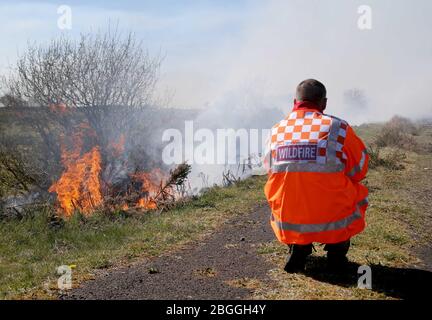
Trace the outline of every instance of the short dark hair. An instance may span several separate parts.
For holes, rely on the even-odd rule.
[[[297,86],[296,93],[296,99],[299,101],[307,101],[315,103],[321,103],[322,99],[326,98],[326,89],[324,85],[320,82],[314,79],[308,79],[303,81]]]

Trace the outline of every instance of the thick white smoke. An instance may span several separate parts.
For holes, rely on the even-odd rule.
[[[364,122],[385,120],[396,114],[417,118],[427,116],[432,112],[432,91],[428,88],[432,80],[432,44],[430,40],[432,1],[375,1],[369,4],[372,11],[372,30],[360,30],[357,25],[360,15],[357,11],[362,2],[356,1],[291,1],[275,0],[254,2],[254,8],[238,19],[242,21],[241,33],[231,36],[227,36],[227,40],[219,47],[211,52],[207,50],[192,53],[193,63],[185,62],[180,69],[173,68],[171,73],[166,72],[169,82],[175,86],[178,100],[181,104],[201,107],[207,102],[211,102],[252,82],[262,84],[256,89],[263,105],[278,107],[286,113],[290,109],[296,84],[307,78],[317,78],[327,86],[329,98],[328,112],[344,118],[355,125]],[[353,91],[361,91],[364,98],[361,104],[347,97]]]
[[[295,87],[303,79],[312,77],[320,80],[327,86],[329,95],[329,112],[345,118],[352,123],[386,120],[395,114],[417,118],[428,116],[432,110],[429,85],[432,81],[432,44],[430,40],[432,1],[383,0],[366,2],[357,0],[279,0],[235,2],[188,2],[176,5],[152,2],[141,4],[126,1],[116,5],[93,2],[74,2],[70,4],[73,16],[72,30],[63,31],[57,28],[57,4],[53,2],[3,1],[0,5],[0,25],[4,31],[1,36],[0,69],[4,74],[9,63],[14,63],[17,51],[23,51],[28,41],[44,42],[64,32],[72,35],[105,28],[108,20],[118,22],[121,28],[134,31],[154,53],[160,51],[166,53],[160,88],[174,90],[173,107],[204,108],[219,101],[230,92],[234,92],[252,83],[260,83],[255,89],[265,105],[279,108],[285,112],[289,110]],[[357,24],[359,17],[358,8],[365,4],[370,6],[372,15],[372,30],[360,30]],[[368,103],[357,110],[355,101],[352,106],[345,93],[355,89],[362,91]]]
[[[386,120],[396,114],[413,118],[430,117],[432,109],[432,91],[429,87],[432,82],[432,44],[430,40],[432,2],[428,0],[407,1],[401,0],[382,0],[366,3],[354,0],[305,1],[295,0],[279,0],[257,1],[252,0],[229,5],[218,3],[190,3],[171,8],[160,5],[159,10],[147,10],[145,6],[137,8],[135,3],[126,2],[109,8],[95,4],[81,2],[71,5],[73,16],[73,29],[67,32],[72,35],[105,28],[108,20],[119,22],[119,27],[136,32],[153,53],[161,50],[166,56],[162,66],[160,88],[174,91],[172,107],[202,109],[202,113],[196,121],[197,126],[215,128],[268,128],[291,109],[296,85],[305,78],[315,78],[326,84],[329,100],[327,112],[346,119],[352,124]],[[28,41],[44,42],[63,32],[56,29],[56,4],[18,1],[19,3],[0,4],[0,26],[9,32],[2,33],[3,46],[0,50],[0,69],[3,74],[8,63],[14,63],[17,49],[24,49]],[[368,3],[372,13],[372,30],[358,29],[358,7]],[[214,176],[220,177],[220,168],[215,168]],[[202,168],[195,167],[196,177]]]

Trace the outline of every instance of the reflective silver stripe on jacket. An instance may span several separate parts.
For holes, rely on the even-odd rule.
[[[363,170],[365,164],[367,152],[368,151],[364,150],[362,152],[362,156],[358,165],[354,166],[352,169],[347,175],[351,177],[360,172]]]
[[[328,164],[332,164],[341,163],[337,157],[336,155],[337,147],[337,139],[339,134],[339,130],[341,125],[341,121],[339,119],[332,117],[331,126],[328,138],[327,145],[327,162]]]
[[[353,214],[340,220],[327,223],[313,224],[295,224],[286,222],[282,222],[276,219],[272,213],[271,218],[273,222],[274,222],[279,229],[286,231],[291,231],[301,233],[321,232],[326,231],[330,231],[342,229],[347,227],[351,224],[358,219],[362,218],[359,207],[367,203],[367,198],[359,201]]]
[[[369,203],[367,196],[366,198],[365,198],[357,203],[357,206],[360,207],[361,207]]]
[[[303,163],[286,162],[278,164],[272,164],[272,169],[271,169],[273,173],[288,172],[339,172],[344,170],[344,165],[342,164],[330,163],[326,164],[310,163]]]

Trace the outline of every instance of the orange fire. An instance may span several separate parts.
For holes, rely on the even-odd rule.
[[[101,192],[100,176],[101,168],[101,159],[100,152],[98,147],[94,147],[88,152],[76,160],[71,160],[77,156],[72,153],[63,153],[62,157],[64,160],[65,170],[59,180],[49,188],[49,192],[53,192],[57,193],[57,199],[65,215],[69,216],[77,209],[81,210],[84,214],[89,214],[98,206],[102,204],[103,198]]]
[[[58,181],[52,184],[48,191],[56,193],[61,213],[67,216],[71,216],[76,209],[85,214],[90,214],[97,208],[104,204],[104,198],[101,186],[102,159],[100,149],[97,145],[87,152],[83,152],[84,146],[83,139],[95,138],[95,133],[87,123],[81,123],[75,133],[67,137],[61,136],[61,159],[64,169]],[[163,181],[166,180],[166,176],[159,168],[146,172],[140,172],[130,175],[136,181],[140,181],[142,186],[140,190],[132,190],[144,195],[133,204],[121,202],[114,205],[126,210],[132,207],[150,210],[157,208],[157,198]],[[122,134],[116,142],[110,143],[108,147],[114,156],[119,156],[124,152],[125,136]],[[64,111],[63,107],[55,110]]]
[[[138,173],[133,175],[134,178],[142,182],[142,191],[148,194],[146,197],[140,198],[136,205],[138,208],[149,209],[157,209],[157,204],[155,198],[160,189],[162,181],[164,181],[166,178],[165,174],[157,167],[149,172],[144,172]]]
[[[69,216],[73,214],[74,210],[79,210],[85,214],[89,214],[98,206],[102,203],[103,199],[101,191],[100,175],[101,171],[101,155],[98,147],[94,147],[89,151],[81,155],[83,146],[83,141],[85,136],[89,137],[95,134],[87,124],[83,123],[79,125],[79,130],[68,138],[72,140],[72,147],[70,151],[66,146],[66,140],[69,140],[65,136],[61,136],[61,157],[62,163],[65,168],[59,180],[52,185],[48,191],[57,193],[57,199],[64,215]]]
[[[157,209],[157,205],[156,201],[152,199],[140,198],[137,204],[138,209],[139,208],[148,209]]]

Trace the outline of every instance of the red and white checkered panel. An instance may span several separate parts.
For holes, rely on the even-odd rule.
[[[347,158],[346,154],[344,153],[342,148],[343,148],[346,136],[346,133],[348,125],[346,121],[340,120],[341,121],[338,135],[337,139],[336,150],[336,154],[337,158],[344,162]]]
[[[285,119],[281,121],[272,128],[271,133],[271,147],[273,159],[275,155],[276,147],[282,145],[300,144],[304,143],[311,144],[317,144],[317,156],[316,163],[325,164],[327,160],[327,145],[329,134],[333,119],[332,117],[318,112],[306,111],[294,111]],[[346,134],[347,125],[345,121],[341,121],[337,143],[337,150],[336,155],[339,160],[346,158],[342,151]],[[301,160],[298,162],[311,162],[306,160]]]

